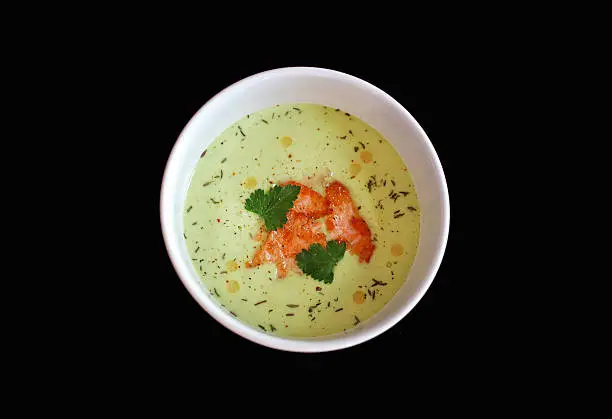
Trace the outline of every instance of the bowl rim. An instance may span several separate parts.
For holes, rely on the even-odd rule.
[[[317,67],[299,66],[301,67],[282,67],[260,72],[237,81],[220,91],[204,103],[194,114],[180,132],[167,159],[162,178],[159,202],[162,234],[167,253],[177,275],[194,300],[212,317],[222,325],[238,335],[253,342],[270,348],[292,352],[310,353],[334,351],[354,346],[367,341],[383,333],[395,325],[407,315],[421,299],[433,281],[441,264],[447,245],[450,226],[450,206],[448,188],[442,165],[432,143],[424,130],[412,115],[396,100],[386,92],[372,84],[355,76],[340,71]],[[355,333],[341,334],[331,338],[323,336],[324,340],[311,340],[314,338],[297,338],[272,336],[245,324],[249,332],[238,327],[233,323],[229,313],[209,309],[206,302],[198,296],[192,284],[182,276],[169,245],[167,227],[164,221],[167,216],[165,215],[164,194],[168,169],[179,144],[184,134],[198,116],[221,96],[244,85],[257,78],[292,74],[297,75],[309,73],[340,78],[365,88],[373,93],[380,95],[410,121],[421,136],[432,160],[441,188],[440,193],[442,210],[441,219],[441,231],[436,252],[420,285],[408,302],[389,316],[383,319],[374,327],[367,328]]]

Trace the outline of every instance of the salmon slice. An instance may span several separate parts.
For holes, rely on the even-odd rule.
[[[310,188],[296,182],[286,182],[301,187],[300,193],[294,202],[294,206],[287,214],[287,222],[283,227],[268,234],[264,242],[255,254],[252,261],[247,263],[246,267],[252,267],[267,263],[274,263],[277,267],[277,278],[285,278],[289,270],[299,271],[295,261],[295,256],[305,249],[309,248],[311,244],[316,243],[326,246],[326,236],[321,230],[323,224],[315,219],[328,214],[328,205],[325,198]]]
[[[371,257],[375,248],[371,238],[371,232],[367,224],[360,216],[357,209],[354,204],[347,188],[341,182],[335,181],[326,188],[326,197],[328,201],[330,213],[326,219],[326,227],[330,235],[330,239],[340,240],[346,242],[348,248],[352,254],[359,256],[359,261],[369,263]]]
[[[291,211],[303,213],[313,218],[319,218],[328,214],[329,210],[327,199],[309,187],[294,181],[290,181],[283,184],[283,186],[288,184],[300,186],[300,192],[292,207]]]
[[[305,249],[309,248],[311,244],[318,243],[325,247],[326,243],[326,235],[321,231],[322,223],[300,212],[289,211],[287,218],[287,223],[280,229],[270,232],[262,245],[255,254],[251,262],[247,263],[247,267],[252,267],[260,265],[264,263],[275,263],[277,267],[277,278],[284,278],[289,270],[298,270],[295,260],[295,256]]]

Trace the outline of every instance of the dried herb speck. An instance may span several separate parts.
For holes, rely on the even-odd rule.
[[[296,308],[300,306],[297,304],[288,304],[285,306],[292,308]]]
[[[406,210],[412,211],[416,211],[416,208],[411,206],[410,206],[406,208],[408,209]]]
[[[187,213],[191,210],[193,206],[190,205],[186,210]]]
[[[202,152],[201,157],[202,158],[206,155],[207,151],[206,149]]]
[[[277,330],[271,323],[270,326],[270,330],[273,332]]]
[[[242,136],[245,137],[245,135],[241,127],[238,125],[238,128]],[[249,115],[246,116],[249,117]]]
[[[335,310],[335,312],[339,312],[343,310],[343,308],[339,308]]]
[[[263,119],[260,120],[266,124],[268,124],[268,121],[267,121]]]
[[[264,326],[258,324],[259,329],[260,327],[265,333],[266,330]]]
[[[220,297],[219,293],[217,292],[216,288],[213,288],[214,292],[217,296],[218,297]]]
[[[392,186],[396,186],[396,184],[394,180],[391,180],[391,183],[394,185]]]
[[[205,183],[201,185],[204,187],[205,187],[211,184],[213,182],[211,181],[207,181],[209,182],[205,182]]]
[[[378,286],[385,286],[388,284],[385,282],[379,281],[374,278],[372,278],[372,281],[375,283],[371,285],[371,287]]]
[[[290,317],[296,315],[293,313],[288,313],[285,315]]]
[[[359,142],[359,143],[362,147],[365,151],[365,147],[366,148],[364,143],[363,142]]]
[[[218,204],[222,201],[217,201],[212,198],[210,198],[211,202],[215,204]]]
[[[194,253],[197,253],[199,251],[200,247],[199,246],[195,249]]]
[[[225,163],[223,162],[227,161],[227,158],[223,158],[221,162],[221,163]]]
[[[267,300],[263,300],[261,301],[260,301],[254,304],[256,306],[261,304],[267,302]]]
[[[360,323],[360,320],[359,319],[356,315],[354,316],[355,320],[354,326]]]
[[[357,146],[354,147],[354,152],[357,152],[359,149],[359,147]]]

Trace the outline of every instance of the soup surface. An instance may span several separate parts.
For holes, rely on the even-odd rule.
[[[409,171],[395,149],[374,129],[356,117],[340,110],[313,104],[284,104],[269,108],[246,116],[229,127],[204,150],[192,176],[184,208],[184,237],[195,270],[208,290],[231,314],[251,325],[280,336],[311,337],[345,331],[366,320],[382,308],[405,281],[416,254],[419,237],[419,204]],[[274,185],[283,185],[289,181],[299,182],[326,197],[326,187],[335,182],[346,187],[359,214],[369,228],[374,249],[368,262],[348,250],[333,270],[333,282],[328,284],[314,279],[296,267],[288,269],[284,277],[273,262],[250,267],[255,255],[268,235],[261,217],[245,209],[245,202],[256,189],[268,192]],[[331,241],[325,218],[321,218],[321,230]]]

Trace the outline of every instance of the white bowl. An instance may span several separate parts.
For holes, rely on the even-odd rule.
[[[440,265],[447,242],[450,215],[448,191],[441,164],[429,139],[417,122],[397,101],[378,88],[360,79],[340,72],[317,68],[298,67],[277,69],[257,74],[239,81],[214,96],[196,113],[182,131],[169,157],[162,182],[160,207],[162,231],[170,258],[180,278],[193,297],[212,317],[237,334],[254,342],[276,349],[300,352],[324,352],[353,346],[373,338],[390,328],[408,314],[428,289]],[[235,318],[226,311],[207,293],[191,263],[183,236],[183,207],[192,174],[202,152],[225,129],[244,115],[279,104],[299,102],[319,104],[341,109],[358,117],[378,130],[395,148],[402,157],[412,176],[418,196],[421,212],[420,240],[416,258],[406,281],[389,303],[374,316],[349,331],[315,338],[286,338],[270,335],[248,325]]]

